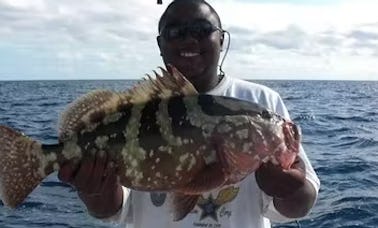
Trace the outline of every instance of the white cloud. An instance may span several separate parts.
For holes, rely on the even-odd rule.
[[[162,64],[156,42],[158,18],[170,1],[164,1],[163,7],[150,0],[81,0],[50,1],[44,0],[0,0],[0,59],[8,57],[25,66],[33,65],[32,77],[39,78],[55,75],[65,79],[68,71],[72,77],[107,78],[139,78],[146,72]],[[378,7],[378,2],[374,0],[353,1],[353,0],[335,1],[330,4],[295,4],[283,1],[279,3],[253,3],[253,1],[221,0],[208,0],[221,16],[224,27],[231,32],[232,39],[230,51],[226,60],[224,69],[228,73],[247,78],[263,77],[311,77],[315,75],[323,75],[348,78],[358,73],[360,77],[365,74],[378,80],[378,69],[372,64],[378,60],[378,18],[375,11]],[[17,66],[17,62],[11,63],[9,59],[6,63],[0,63],[0,77],[7,75],[28,75]],[[44,72],[47,60],[52,71]],[[1,48],[14,51],[5,54],[1,54]]]
[[[231,58],[238,54],[237,61],[228,63],[226,69],[245,78],[252,77],[257,78],[284,76],[292,76],[298,78],[304,78],[335,79],[345,78],[366,79],[378,79],[378,69],[373,66],[378,61],[377,54],[376,32],[378,28],[378,18],[375,11],[378,6],[378,1],[339,1],[332,4],[304,5],[287,4],[283,3],[277,4],[267,4],[243,3],[235,4],[235,1],[229,1],[225,4],[219,6],[224,14],[223,21],[226,26],[230,28],[231,32],[236,31],[235,37],[233,35]],[[240,75],[244,68],[244,74]],[[234,24],[239,24],[236,28]]]
[[[308,41],[308,37],[306,33],[298,27],[292,25],[281,31],[276,31],[264,33],[260,34],[257,38],[252,41],[257,44],[262,44],[278,49],[299,49],[304,46],[307,41]]]

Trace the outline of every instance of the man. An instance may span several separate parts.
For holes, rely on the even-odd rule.
[[[166,195],[162,194],[132,191],[121,186],[117,181],[114,168],[105,156],[98,155],[92,160],[83,161],[78,169],[72,164],[68,164],[60,170],[59,177],[62,181],[70,183],[78,189],[80,197],[86,206],[89,213],[95,217],[112,221],[130,223],[136,228],[141,227],[242,227],[255,228],[270,227],[270,220],[281,222],[302,217],[309,213],[316,199],[319,188],[319,180],[302,148],[300,153],[291,169],[287,172],[269,163],[264,164],[254,173],[236,185],[226,186],[203,195],[192,212],[179,222],[173,222],[170,213]],[[252,101],[260,104],[289,119],[289,114],[279,95],[272,90],[264,86],[236,79],[223,74],[218,75],[218,63],[224,39],[224,34],[218,14],[208,3],[202,0],[176,0],[169,5],[159,21],[159,35],[157,40],[164,63],[175,65],[193,84],[199,92],[217,95],[229,96]]]

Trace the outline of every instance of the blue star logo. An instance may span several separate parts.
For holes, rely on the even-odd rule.
[[[205,219],[206,217],[210,217],[216,221],[218,221],[218,217],[217,215],[218,209],[222,206],[218,204],[217,204],[213,198],[214,197],[210,194],[209,198],[203,200],[203,202],[198,203],[198,206],[202,211],[200,219],[201,220]]]

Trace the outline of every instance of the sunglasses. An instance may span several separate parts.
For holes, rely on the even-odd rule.
[[[194,38],[198,40],[200,40],[207,37],[212,33],[215,31],[220,30],[218,31],[223,31],[223,30],[209,22],[210,21],[203,20],[199,20],[201,21],[196,21],[191,23],[175,25],[169,25],[162,29],[160,36],[164,38],[165,40],[170,41],[182,39],[186,38],[189,34]]]

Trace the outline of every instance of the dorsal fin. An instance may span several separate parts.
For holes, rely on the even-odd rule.
[[[145,79],[141,82],[136,85],[130,90],[126,92],[127,94],[126,96],[130,98],[132,103],[142,103],[155,98],[167,99],[167,98],[180,95],[189,96],[198,94],[197,90],[194,87],[185,77],[185,76],[178,71],[174,66],[168,65],[167,68],[168,71],[160,67],[159,67],[162,73],[162,76],[155,71],[154,70],[155,78],[154,78],[147,74]]]
[[[73,133],[83,129],[93,128],[105,117],[117,112],[120,106],[132,107],[129,104],[133,105],[147,102],[155,98],[167,99],[167,98],[180,95],[189,96],[199,94],[194,87],[177,69],[172,66],[167,66],[168,71],[167,71],[160,67],[162,72],[162,76],[155,71],[154,70],[155,78],[148,75],[142,82],[136,84],[133,88],[121,93],[104,90],[95,90],[79,98],[71,104],[63,114],[59,126],[59,140],[63,141],[73,135]]]

